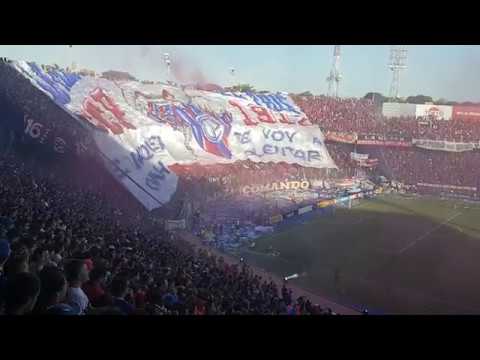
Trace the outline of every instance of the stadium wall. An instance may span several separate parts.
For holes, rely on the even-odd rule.
[[[377,193],[373,190],[365,190],[351,195],[328,199],[319,201],[311,205],[300,207],[296,210],[281,214],[276,214],[270,217],[270,225],[279,225],[285,223],[285,222],[294,220],[300,216],[304,215],[313,211],[317,211],[322,215],[333,215],[335,207],[346,207],[351,208],[351,207],[359,204],[359,200],[363,198],[373,198]]]
[[[389,118],[390,117],[406,117],[415,116],[416,114],[416,105],[414,104],[398,103],[394,103],[384,102],[382,108],[382,113],[385,117]]]

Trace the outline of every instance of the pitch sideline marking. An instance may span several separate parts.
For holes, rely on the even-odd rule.
[[[403,248],[397,253],[397,255],[401,255],[402,254],[407,250],[415,245],[415,244],[424,239],[444,225],[448,223],[456,218],[462,214],[462,212],[458,212],[447,219],[443,222],[419,237]]]

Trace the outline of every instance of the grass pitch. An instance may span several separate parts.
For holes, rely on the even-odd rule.
[[[411,198],[389,195],[384,195],[372,200],[364,200],[354,209],[337,209],[335,215],[328,217],[314,216],[303,224],[285,226],[282,232],[259,239],[253,249],[244,249],[241,254],[247,261],[283,277],[296,273],[301,276],[291,281],[304,288],[344,304],[381,313],[446,314],[480,314],[480,206],[464,202],[426,198]],[[269,246],[279,253],[277,257],[268,255]]]

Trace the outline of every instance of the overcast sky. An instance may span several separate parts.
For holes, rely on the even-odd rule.
[[[163,80],[167,77],[162,54],[168,51],[181,76],[193,80],[199,79],[225,86],[235,83],[248,83],[260,90],[299,92],[309,90],[316,94],[327,92],[326,78],[333,62],[333,46],[287,46],[241,45],[216,46],[212,45],[192,46],[133,45],[129,46],[86,46],[74,45],[71,49],[67,46],[17,45],[0,45],[0,56],[49,64],[54,63],[65,66],[75,62],[79,68],[88,68],[100,72],[107,70],[117,70],[126,71],[143,80]],[[401,75],[400,96],[423,94],[455,101],[480,101],[480,46],[432,46],[416,45],[408,47],[408,69]],[[389,46],[369,45],[342,45],[340,67],[343,77],[340,90],[340,96],[362,96],[371,90],[387,94],[392,74],[387,67],[389,56]],[[232,66],[237,72],[233,81],[229,71]]]

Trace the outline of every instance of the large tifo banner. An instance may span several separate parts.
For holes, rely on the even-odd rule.
[[[88,121],[96,130],[94,136],[97,146],[107,160],[110,169],[115,172],[126,187],[149,209],[154,209],[169,201],[177,186],[177,176],[168,167],[174,164],[203,164],[232,163],[239,160],[250,160],[256,162],[283,162],[318,168],[336,168],[324,144],[324,137],[319,127],[314,125],[286,94],[280,93],[259,94],[253,93],[217,93],[157,84],[144,84],[136,82],[115,82],[101,78],[73,76],[60,71],[53,70],[46,72],[33,63],[18,62],[13,65],[36,86],[47,94],[59,105],[82,121]]]

